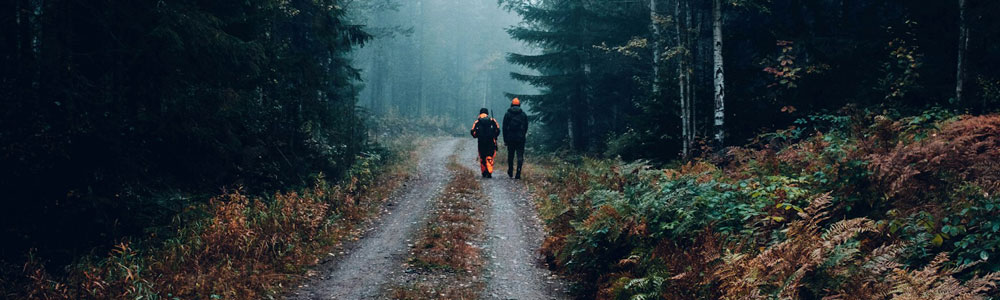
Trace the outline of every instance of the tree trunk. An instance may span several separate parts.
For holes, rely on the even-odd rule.
[[[589,62],[585,66],[584,72],[586,83],[584,86],[585,98],[585,103],[583,115],[586,121],[581,140],[583,140],[582,149],[587,150],[594,149],[596,139],[592,138],[597,131],[596,120],[594,112],[595,111],[594,106],[593,99],[591,96],[593,91],[589,88],[591,73],[592,75],[592,68]]]
[[[426,96],[423,77],[425,72],[424,71],[425,60],[424,49],[424,41],[426,29],[424,25],[420,25],[422,26],[416,30],[420,31],[416,38],[417,48],[417,56],[415,59],[417,60],[416,81],[418,107],[417,114],[420,118],[426,117],[428,113]],[[417,15],[416,19],[418,24],[424,24],[425,6],[423,2],[419,0],[416,2],[417,8]]]
[[[722,49],[723,45],[722,26],[721,0],[713,0],[713,47],[714,69],[714,93],[715,109],[714,116],[715,142],[720,149],[724,144],[725,133],[724,126],[724,117],[725,113],[724,102],[725,91],[723,58]]]
[[[577,45],[580,65],[579,67],[580,81],[576,87],[577,91],[577,103],[569,102],[571,108],[569,117],[572,121],[571,126],[572,130],[570,134],[572,149],[577,150],[584,150],[588,142],[589,133],[588,119],[590,100],[590,90],[589,90],[591,66],[587,49],[593,47],[586,40],[583,35],[586,31],[587,27],[583,20],[577,26],[581,44]]]
[[[690,148],[689,137],[691,133],[690,124],[690,119],[687,94],[687,90],[685,58],[685,53],[677,54],[677,72],[678,92],[679,96],[682,133],[681,139],[682,149],[682,157],[686,160],[690,155]],[[681,9],[680,0],[675,1],[674,18],[674,26],[676,37],[676,47],[678,51],[683,51],[685,43],[684,33],[681,29]]]
[[[385,63],[384,48],[386,47],[384,38],[383,40],[377,41],[378,45],[373,45],[375,48],[372,56],[373,66],[370,78],[372,82],[371,87],[371,111],[375,114],[383,114],[386,112],[382,101],[385,93],[386,69]]]
[[[0,34],[0,38],[3,38],[3,43],[0,55],[3,55],[2,59],[5,67],[0,74],[4,76],[3,80],[10,80],[12,76],[11,74],[14,58],[16,54],[17,48],[17,6],[15,1],[5,1],[0,11],[5,14],[11,14],[0,18],[0,20],[6,21],[1,25],[7,30],[4,34]],[[4,88],[8,88],[5,84]]]
[[[585,62],[580,66],[583,77],[582,81],[577,87],[577,96],[576,103],[570,103],[570,114],[569,118],[572,119],[570,137],[573,150],[584,150],[587,144],[588,126],[587,118],[589,103],[589,95],[587,87],[589,83],[589,78],[590,67],[585,56],[580,60]]]
[[[19,88],[25,88],[24,83],[26,78],[28,78],[28,69],[31,65],[33,58],[31,48],[31,44],[32,36],[31,31],[30,4],[29,0],[19,0],[17,3],[16,21],[18,25],[17,32],[17,55],[14,56],[18,66],[16,75],[17,79],[17,84],[23,85]]]
[[[653,42],[653,54],[652,59],[653,69],[652,92],[653,99],[658,99],[660,92],[660,78],[661,34],[658,22],[658,0],[650,0],[650,16],[651,38]]]
[[[959,10],[959,38],[957,58],[956,76],[955,99],[956,103],[963,105],[963,91],[965,75],[965,58],[968,46],[969,32],[966,20],[966,0],[958,0]]]
[[[699,135],[697,126],[698,118],[697,114],[698,108],[698,95],[697,83],[706,81],[694,76],[705,73],[703,72],[698,72],[698,68],[704,68],[701,60],[707,56],[702,53],[704,48],[702,45],[702,13],[699,8],[696,14],[694,13],[698,7],[692,8],[692,0],[686,0],[686,37],[687,41],[685,47],[687,60],[685,64],[686,78],[685,80],[688,103],[689,134],[687,142],[692,152],[697,136]]]
[[[574,116],[571,112],[570,114],[566,116],[567,122],[567,135],[569,140],[570,148],[572,149],[576,149],[576,132],[574,129],[574,124],[573,120]],[[572,109],[569,111],[573,111]]]

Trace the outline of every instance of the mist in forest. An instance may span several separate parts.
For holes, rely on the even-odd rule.
[[[479,267],[538,261],[574,285],[574,298],[748,298],[755,295],[788,298],[978,299],[999,296],[1000,267],[1000,69],[1000,1],[688,0],[13,0],[0,2],[0,172],[4,208],[0,213],[0,299],[275,299],[312,277],[357,286],[386,282],[383,291],[426,292],[387,275],[437,277],[424,296],[397,299],[473,299],[495,293],[487,287],[510,282],[528,292],[531,285],[483,274]],[[336,248],[356,240],[393,242],[399,252],[348,265],[331,260]],[[545,224],[544,237],[519,239],[499,229],[532,234],[527,224]],[[516,251],[466,239],[478,236],[506,238]],[[321,264],[332,263],[371,279],[337,277]],[[529,113],[502,121],[515,96]],[[460,214],[464,217],[432,229],[419,221]],[[525,154],[526,178],[514,173],[511,153]],[[459,265],[440,265],[416,256],[431,252]],[[490,214],[527,217],[524,222],[500,222]],[[500,124],[476,118],[485,107]],[[547,282],[551,277],[498,270]],[[447,297],[438,286],[464,290]],[[371,299],[318,294],[314,298]],[[425,232],[439,242],[420,243]]]
[[[405,117],[422,125],[452,128],[467,127],[476,117],[480,108],[489,108],[498,119],[509,105],[510,100],[505,93],[522,94],[535,91],[531,86],[511,79],[509,74],[514,70],[524,71],[505,60],[509,53],[529,53],[534,51],[523,43],[512,40],[506,29],[519,23],[520,17],[500,7],[496,0],[423,0],[419,1],[356,1],[348,9],[375,39],[354,52],[354,65],[361,70],[361,88],[358,103],[374,115],[389,118]]]

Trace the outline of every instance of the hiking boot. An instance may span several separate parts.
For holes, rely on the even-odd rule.
[[[521,179],[521,175],[519,171],[514,178],[517,179]]]
[[[486,174],[486,178],[492,178],[492,174],[488,172]]]
[[[513,178],[514,176],[513,171],[512,169],[508,169],[507,175],[508,173],[509,177]]]
[[[482,172],[482,177],[485,178],[487,178],[487,174],[489,174],[485,171]]]

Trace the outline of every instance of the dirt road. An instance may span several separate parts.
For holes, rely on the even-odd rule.
[[[297,290],[288,295],[288,299],[385,299],[387,283],[395,272],[402,272],[409,245],[428,214],[429,203],[438,196],[450,177],[446,168],[448,157],[457,152],[460,163],[477,171],[475,140],[451,138],[433,143],[429,150],[423,153],[412,180],[395,193],[389,203],[395,203],[361,240],[347,247],[346,255],[319,267],[319,276],[306,282]],[[487,299],[566,299],[566,286],[563,281],[552,276],[542,264],[537,250],[544,236],[530,198],[522,182],[507,178],[499,165],[493,179],[483,179],[482,186],[491,206],[488,210],[486,251],[489,255],[486,277],[486,290],[481,294]]]
[[[542,258],[538,251],[544,237],[541,222],[538,218],[529,193],[522,181],[509,178],[506,172],[506,158],[498,158],[495,172],[492,179],[484,179],[482,183],[484,192],[492,206],[488,211],[487,230],[488,241],[486,250],[490,258],[486,275],[487,287],[483,294],[486,299],[568,299],[566,292],[567,285],[564,281],[553,276],[542,264]],[[460,162],[479,173],[476,151],[476,144],[472,139],[463,143],[460,152]]]
[[[447,159],[455,150],[459,140],[451,139],[433,143],[422,156],[414,171],[416,175],[392,197],[389,203],[393,203],[392,209],[376,222],[372,231],[368,233],[357,243],[348,247],[346,256],[320,268],[321,277],[304,284],[302,288],[290,295],[289,299],[367,299],[380,298],[385,281],[392,272],[400,272],[400,266],[408,253],[408,246],[415,232],[427,214],[429,199],[435,199],[450,177],[446,168]]]

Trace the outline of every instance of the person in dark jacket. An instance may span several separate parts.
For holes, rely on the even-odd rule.
[[[526,135],[528,128],[528,117],[524,111],[520,108],[520,99],[514,98],[511,103],[511,107],[508,110],[503,119],[503,138],[508,150],[507,157],[508,170],[507,174],[512,178],[521,179],[521,172],[524,160],[524,154]],[[517,170],[515,176],[513,161],[516,153],[517,159]]]
[[[478,150],[482,174],[483,178],[491,178],[492,176],[495,155],[497,150],[497,139],[500,135],[501,131],[499,126],[496,120],[489,116],[489,111],[485,108],[481,108],[479,117],[472,127],[471,132],[472,136],[478,139]]]

